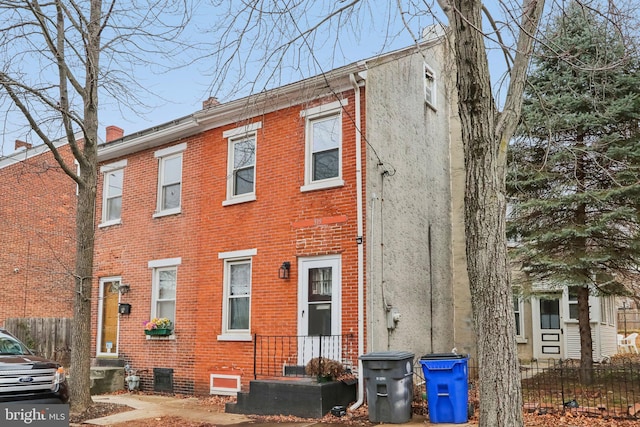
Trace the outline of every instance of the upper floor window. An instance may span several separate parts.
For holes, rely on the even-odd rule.
[[[345,99],[305,110],[300,113],[306,119],[306,149],[305,184],[301,191],[306,191],[343,185],[342,174],[342,119],[341,108],[348,104]]]
[[[217,338],[221,340],[251,340],[250,329],[251,295],[252,271],[252,256],[258,253],[256,249],[228,252],[219,254],[219,258],[224,260],[224,286],[223,293],[224,297],[222,311],[223,318],[222,329],[222,335]]]
[[[184,143],[156,151],[154,156],[159,159],[158,189],[157,200],[157,207],[154,216],[160,216],[178,213],[181,211],[182,167],[183,152],[186,148],[186,143]]]
[[[103,197],[101,226],[119,224],[121,220],[124,168],[127,164],[126,160],[100,167],[104,177],[103,182]]]
[[[424,67],[424,88],[425,100],[427,104],[433,108],[437,107],[436,106],[436,78],[435,73],[425,62]]]
[[[243,126],[223,132],[223,136],[229,139],[228,150],[227,197],[223,204],[225,205],[238,203],[255,200],[255,183],[256,143],[256,130],[261,127],[261,122],[257,122],[249,125]]]

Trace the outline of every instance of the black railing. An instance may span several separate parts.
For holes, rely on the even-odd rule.
[[[545,360],[521,364],[520,371],[524,409],[525,411],[539,414],[568,412],[590,416],[633,419],[640,418],[640,361],[612,359],[610,363],[595,364],[591,372],[591,380],[588,384],[581,376],[580,362],[576,360]],[[477,365],[473,359],[469,361],[470,399],[477,399]]]
[[[254,339],[254,379],[261,377],[298,377],[307,376],[305,372],[305,364],[314,358],[320,357],[341,362],[344,367],[353,371],[357,364],[358,357],[357,350],[357,342],[354,335],[288,336],[268,336],[255,334]]]

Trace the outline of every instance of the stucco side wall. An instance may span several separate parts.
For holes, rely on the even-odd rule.
[[[435,109],[424,101],[424,57],[417,53],[397,61],[370,67],[367,73],[367,201],[367,235],[369,247],[367,314],[369,318],[368,351],[403,350],[414,352],[418,356],[431,352],[450,351],[454,346],[454,303],[452,283],[452,248],[449,137],[449,111],[443,85],[439,83]],[[423,52],[428,63],[438,76],[443,74],[441,53],[429,48]],[[396,311],[401,317],[388,328],[388,315]]]
[[[474,330],[467,264],[466,251],[466,239],[464,217],[464,200],[466,173],[465,171],[461,124],[460,124],[456,83],[455,61],[453,55],[444,54],[443,61],[445,73],[441,74],[441,79],[443,83],[443,95],[448,98],[450,158],[451,178],[450,184],[451,192],[451,220],[452,286],[454,298],[454,332],[455,336],[454,341],[455,347],[460,354],[470,354],[473,358],[476,354],[476,336]],[[451,49],[446,44],[443,49]]]

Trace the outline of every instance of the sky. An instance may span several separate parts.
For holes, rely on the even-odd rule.
[[[265,51],[278,45],[277,40],[270,37],[274,33],[257,33],[266,29],[277,29],[276,33],[288,37],[299,35],[301,30],[325,16],[327,7],[338,7],[347,2],[343,0],[336,2],[314,2],[314,9],[303,15],[294,23],[269,22],[261,29],[254,26],[251,35],[256,36],[252,51],[245,45],[241,45],[236,60],[217,86],[215,77],[220,75],[222,68],[212,57],[205,57],[187,66],[173,70],[134,61],[129,63],[127,72],[141,85],[134,93],[146,104],[146,108],[128,108],[125,104],[116,102],[110,94],[104,91],[100,92],[99,136],[104,139],[106,126],[115,125],[123,129],[126,135],[165,123],[202,109],[202,101],[214,94],[223,103],[257,91],[296,81],[351,63],[414,44],[412,35],[419,35],[424,27],[434,23],[434,18],[427,13],[408,20],[409,31],[404,27],[393,2],[385,0],[369,0],[356,19],[352,16],[347,17],[351,25],[340,32],[334,24],[288,51],[280,67],[271,66],[263,57]],[[185,34],[198,44],[201,49],[195,56],[207,51],[212,40],[223,40],[221,19],[227,12],[222,6],[214,7],[205,1],[199,4],[199,8]],[[11,154],[16,138],[37,145],[42,143],[34,132],[27,132],[24,117],[14,111],[6,112],[6,103],[0,102],[1,155]],[[278,68],[276,76],[269,79],[255,75],[263,64],[267,64],[266,73]],[[185,49],[174,59],[184,61],[189,51]],[[308,53],[308,43],[314,43],[313,56]],[[227,4],[239,7],[243,2],[232,1]],[[236,37],[232,32],[229,41]]]

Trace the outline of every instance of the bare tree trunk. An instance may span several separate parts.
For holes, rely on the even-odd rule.
[[[91,299],[94,236],[94,207],[96,184],[96,175],[95,168],[85,168],[80,170],[82,179],[85,184],[79,186],[76,223],[77,243],[77,249],[74,310],[74,320],[72,332],[70,389],[70,412],[81,412],[92,404],[90,392],[90,367],[91,341]]]
[[[90,389],[91,319],[91,294],[93,274],[94,235],[97,174],[98,112],[98,95],[100,44],[101,0],[91,0],[90,20],[87,26],[86,42],[85,47],[86,51],[84,105],[84,142],[81,156],[76,156],[80,165],[79,190],[77,205],[76,230],[77,236],[77,250],[74,313],[74,327],[72,333],[71,367],[72,367],[70,398],[71,412],[81,412],[92,404]],[[69,126],[67,132],[72,131]]]
[[[506,242],[506,210],[505,189],[507,148],[520,116],[526,71],[532,50],[533,36],[538,26],[544,4],[542,0],[524,0],[521,32],[517,41],[518,50],[510,75],[510,83],[503,113],[498,112],[492,95],[489,69],[482,30],[481,2],[476,0],[452,0],[450,9],[447,0],[440,0],[448,15],[453,31],[457,72],[457,83],[466,175],[465,204],[465,225],[467,258],[474,323],[477,339],[479,369],[480,427],[523,427],[521,389],[510,276]]]

